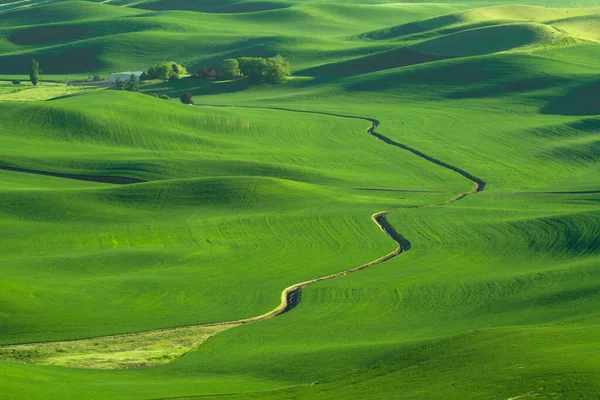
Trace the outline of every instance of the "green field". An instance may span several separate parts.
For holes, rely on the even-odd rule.
[[[598,399],[600,394],[600,1],[569,1],[396,3],[384,1],[228,1],[173,0],[33,1],[0,2],[0,158],[0,399],[24,399]],[[65,81],[114,72],[145,70],[158,61],[177,60],[191,72],[218,65],[227,57],[284,55],[291,63],[293,76],[281,85],[250,86],[245,80],[216,82],[185,78],[172,82],[149,81],[139,93],[65,85]],[[40,61],[43,84],[33,88],[27,76],[32,56]],[[189,91],[197,105],[182,105],[178,98]],[[148,94],[168,94],[168,102]]]

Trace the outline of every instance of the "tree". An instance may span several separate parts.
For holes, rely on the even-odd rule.
[[[150,79],[159,79],[163,80],[178,79],[180,75],[184,75],[187,74],[187,70],[182,65],[172,61],[167,62],[160,62],[151,67],[148,71],[147,74]],[[175,78],[171,77],[175,76]]]
[[[126,88],[126,83],[122,80],[120,76],[117,76],[116,83],[116,89],[119,90],[125,90]]]
[[[267,64],[266,59],[262,58],[250,57],[241,57],[238,61],[241,72],[245,75],[250,83],[256,84],[260,84],[266,82]]]
[[[290,75],[290,69],[289,64],[282,56],[278,55],[267,59],[263,58],[245,57],[238,59],[240,71],[247,77],[249,82],[254,84],[271,83],[280,83],[285,81],[286,77]]]
[[[240,66],[238,60],[234,59],[225,59],[222,64],[221,71],[221,75],[227,78],[233,79],[234,78],[239,77],[241,73],[240,68]]]
[[[125,89],[129,91],[135,92],[139,92],[139,81],[137,77],[133,74],[132,73],[126,83]]]
[[[268,83],[280,83],[285,81],[290,74],[290,67],[288,62],[280,55],[275,56],[267,59],[267,71],[266,75]]]
[[[188,91],[181,96],[180,101],[184,104],[194,104],[192,96]]]
[[[29,72],[30,79],[33,85],[36,86],[40,80],[39,67],[39,63],[36,59],[32,59],[32,63],[30,73]]]

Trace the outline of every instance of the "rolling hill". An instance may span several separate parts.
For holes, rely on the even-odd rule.
[[[600,393],[598,345],[600,286],[600,207],[599,8],[592,3],[551,2],[552,7],[475,2],[456,4],[357,2],[111,1],[4,2],[0,7],[0,78],[23,77],[32,56],[39,59],[47,79],[59,86],[65,76],[142,69],[161,59],[178,60],[191,70],[234,56],[271,56],[280,52],[291,60],[294,77],[282,85],[252,87],[243,81],[211,83],[190,79],[142,84],[141,94],[102,88],[40,101],[0,101],[0,250],[0,381],[6,399],[342,399],[593,399]],[[311,282],[283,300],[285,309],[253,322],[245,320],[279,309],[284,288],[303,282]],[[187,91],[193,95],[197,106],[181,105],[177,98]],[[169,94],[170,103],[147,94]]]

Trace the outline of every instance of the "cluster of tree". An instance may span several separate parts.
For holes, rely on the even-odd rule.
[[[243,75],[250,83],[257,84],[269,83],[274,84],[284,82],[290,74],[290,68],[289,63],[280,55],[269,58],[249,57],[244,57],[236,59],[227,59],[223,61],[221,72],[222,77],[234,78]]]
[[[35,87],[40,81],[40,74],[39,63],[36,59],[32,59],[32,63],[29,75],[32,83]]]
[[[119,77],[117,77],[116,85],[116,89],[119,90],[125,90],[133,92],[139,92],[139,81],[138,77],[133,74],[131,74],[131,75],[128,79],[124,81]]]
[[[140,77],[141,80],[157,79],[173,81],[179,79],[180,75],[185,75],[188,73],[186,69],[182,65],[172,61],[167,62],[160,62],[151,67],[148,71],[143,73]]]

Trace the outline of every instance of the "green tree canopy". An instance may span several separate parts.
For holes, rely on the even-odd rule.
[[[184,104],[194,104],[192,96],[188,91],[181,96],[180,101]]]
[[[117,76],[116,83],[116,89],[119,90],[125,90],[126,88],[126,82],[123,81],[120,76]]]
[[[288,76],[290,76],[290,67],[288,62],[280,55],[275,56],[267,59],[267,72],[266,74],[268,83],[280,83],[285,81]]]
[[[32,59],[32,63],[29,75],[31,81],[34,86],[38,86],[37,85],[40,80],[39,73],[39,63],[36,59]]]
[[[243,57],[238,59],[239,66],[241,71],[251,83],[258,84],[266,82],[266,78],[267,64],[265,58],[247,57]]]
[[[171,80],[173,77],[178,80],[179,76],[187,74],[187,70],[182,65],[172,61],[166,62],[160,62],[151,67],[146,74],[152,79]]]
[[[125,86],[126,90],[134,92],[139,92],[139,79],[133,74],[131,74],[131,75],[127,81]]]
[[[234,59],[227,59],[223,61],[221,69],[221,75],[227,78],[232,78],[239,77],[241,73],[240,68],[240,66],[238,60]]]
[[[290,65],[282,56],[278,55],[270,58],[244,57],[238,59],[239,67],[241,71],[247,78],[249,82],[254,84],[271,83],[280,83],[285,81],[286,77],[290,75]]]

